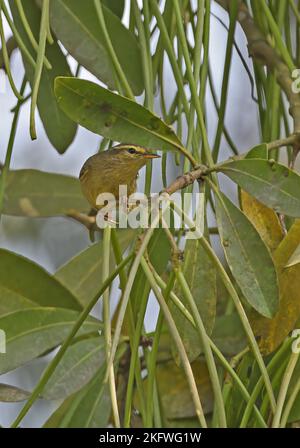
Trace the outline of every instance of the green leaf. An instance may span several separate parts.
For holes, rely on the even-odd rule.
[[[122,19],[124,11],[125,4],[125,0],[102,0],[103,5],[108,8],[116,15],[120,18],[118,19]]]
[[[272,160],[249,159],[243,159],[239,160],[233,160],[225,163],[218,167],[217,171],[224,173],[240,186],[244,190],[246,191],[268,207],[273,208],[276,212],[288,215],[294,217],[300,217],[300,177],[297,173],[282,165]]]
[[[288,423],[297,422],[299,422],[300,418],[300,392],[295,400],[288,418]]]
[[[0,285],[0,316],[15,311],[29,308],[38,307],[38,304],[25,297],[20,293],[12,290],[12,289],[4,287],[5,286]]]
[[[0,383],[0,402],[8,402],[6,403],[20,402],[25,400],[30,396],[29,392],[19,388],[18,387],[6,384]]]
[[[0,354],[0,374],[4,373],[14,369],[32,360],[60,344],[66,338],[78,317],[78,312],[58,308],[42,307],[17,311],[0,317],[0,328],[5,332],[6,338],[6,354]],[[95,332],[100,329],[100,322],[92,318],[88,318],[77,334]]]
[[[168,261],[170,258],[170,246],[164,230],[159,228],[155,230],[147,248],[149,258],[153,266],[158,274],[161,275],[165,271]],[[141,298],[145,295],[149,295],[151,288],[142,268],[139,267],[132,287],[131,294],[131,301],[135,315],[139,311]]]
[[[101,241],[95,244],[94,244],[78,254],[64,265],[55,273],[55,278],[73,293],[80,303],[84,306],[95,296],[101,287],[102,283],[101,281],[103,257],[103,242]],[[120,245],[123,251],[126,249],[135,236],[135,231],[130,229],[118,231]],[[111,270],[115,265],[114,257],[112,250],[110,258],[111,264]]]
[[[229,267],[243,294],[248,303],[261,314],[269,318],[275,315],[278,308],[279,297],[277,277],[273,262],[269,251],[265,245],[256,229],[243,213],[222,193],[216,193],[216,204],[217,218],[221,241]]]
[[[104,363],[105,359],[105,345],[104,337],[100,336],[90,338],[90,337],[74,342],[69,348],[61,360],[47,384],[43,393],[43,398],[50,399],[58,399],[65,398],[79,390],[87,384]]]
[[[104,383],[105,368],[101,368],[94,377],[83,389],[66,399],[62,404],[52,415],[47,421],[43,427],[47,428],[103,428],[107,426],[111,411],[110,395],[107,383]]]
[[[59,153],[64,153],[75,137],[77,126],[61,112],[55,100],[54,89],[54,81],[56,77],[62,75],[67,76],[71,76],[71,72],[65,57],[56,41],[51,45],[46,45],[46,55],[52,66],[52,70],[48,70],[44,67],[42,73],[37,103],[38,109],[44,128],[49,139],[52,144]],[[41,14],[39,9],[33,1],[28,2],[23,0],[22,4],[32,32],[36,40],[39,41],[40,18]],[[27,48],[36,61],[36,53],[32,46],[24,29],[14,0],[10,0],[9,3],[15,24]],[[34,69],[22,54],[27,78],[32,88],[34,80]]]
[[[300,391],[298,391],[298,394],[296,399],[295,400],[290,413],[288,417],[288,423],[295,422],[300,420]],[[299,380],[300,370],[300,363],[298,358],[298,360],[295,369],[293,373],[287,394],[287,399],[289,399],[292,393],[293,393],[298,380]]]
[[[212,335],[212,339],[213,341],[225,356],[231,357],[239,353],[247,346],[247,342],[244,330],[239,317],[236,313],[231,314],[218,316],[216,319],[215,324]]]
[[[238,427],[241,421],[246,405],[246,403],[241,394],[240,389],[236,387],[232,387],[229,396],[226,401],[226,414],[228,417],[227,421],[228,423],[228,427]],[[253,389],[259,378],[259,371],[257,368],[251,352],[247,352],[242,358],[236,367],[236,371],[241,381],[247,389],[250,395]]]
[[[55,34],[67,50],[80,64],[106,84],[112,89],[116,89],[115,78],[115,72],[109,55],[106,48],[105,39],[101,28],[99,22],[95,6],[93,1],[84,2],[81,0],[50,0],[50,22]],[[139,44],[136,38],[122,23],[116,15],[103,5],[103,12],[106,25],[111,41],[120,64],[135,95],[140,95],[144,89],[143,82],[143,77],[141,67],[141,56]]]
[[[216,271],[213,263],[201,245],[199,240],[187,240],[184,253],[184,259],[183,272],[192,294],[208,334],[211,334],[214,324],[216,309]],[[202,350],[199,333],[196,329],[174,304],[170,301],[170,308],[178,330],[184,344],[190,361],[194,360],[198,357]],[[182,293],[179,285],[175,284],[175,292],[186,308],[191,312],[190,308]],[[175,348],[176,361],[178,357],[177,352]]]
[[[268,158],[268,147],[266,143],[265,143],[255,146],[249,150],[245,156],[245,159],[263,159],[267,160]]]
[[[116,141],[131,142],[158,150],[170,150],[183,147],[173,130],[155,115],[142,106],[120,95],[118,95],[96,84],[89,81],[64,77],[60,77],[55,80],[55,93],[59,104],[62,109],[71,119],[90,130],[105,137]]]
[[[7,181],[7,186],[4,203],[4,213],[8,215],[18,216],[41,217],[57,216],[67,214],[70,210],[83,211],[89,211],[89,206],[81,192],[79,180],[69,176],[28,169],[23,170],[9,171]]]
[[[81,309],[80,304],[70,291],[64,287],[61,283],[40,266],[22,256],[4,249],[0,249],[0,286],[7,296],[2,299],[9,301],[11,294],[18,295],[23,299],[31,301],[40,306],[52,306],[62,308],[69,308],[77,310]]]

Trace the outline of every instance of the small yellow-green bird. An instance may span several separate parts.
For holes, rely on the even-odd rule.
[[[87,199],[93,208],[98,208],[96,202],[98,195],[104,193],[110,193],[114,195],[117,202],[119,198],[119,185],[127,185],[128,197],[136,191],[136,183],[138,172],[150,159],[161,157],[148,149],[134,144],[119,144],[106,151],[100,152],[88,158],[81,169],[79,177],[83,194]]]

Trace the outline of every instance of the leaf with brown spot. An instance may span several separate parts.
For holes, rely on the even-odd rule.
[[[90,81],[68,77],[58,77],[55,81],[55,94],[59,105],[69,118],[93,132],[115,141],[122,142],[131,142],[157,150],[184,150],[182,144],[171,127],[150,111],[141,105],[121,95],[116,94]]]

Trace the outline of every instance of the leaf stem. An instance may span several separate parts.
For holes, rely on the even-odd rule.
[[[269,395],[272,411],[275,412],[276,402],[270,379],[268,373],[251,327],[238,295],[230,279],[221,262],[206,239],[203,236],[199,241],[217,268],[223,283],[234,303],[249,341],[249,343],[264,379],[265,384],[268,395]],[[185,222],[192,230],[196,227],[195,223],[179,208],[175,202],[172,202],[175,210],[184,216]]]
[[[192,396],[193,401],[197,417],[199,420],[201,427],[206,428],[207,426],[202,406],[197,387],[191,366],[188,359],[184,346],[177,328],[169,309],[161,292],[157,285],[153,275],[149,267],[147,262],[143,256],[141,258],[141,265],[147,277],[153,291],[159,303],[159,304],[169,328],[169,330],[175,343],[185,372]]]
[[[300,378],[299,378],[291,391],[289,399],[287,401],[286,405],[282,414],[281,422],[280,423],[280,427],[282,428],[286,427],[287,422],[291,411],[300,391]]]
[[[230,21],[227,42],[225,58],[222,84],[220,105],[218,113],[218,124],[215,139],[213,150],[213,156],[214,162],[218,160],[221,138],[224,131],[224,122],[226,109],[229,79],[232,57],[232,53],[234,42],[234,35],[236,26],[236,22],[238,10],[238,0],[231,0],[230,5],[229,11]]]
[[[43,63],[45,52],[46,45],[47,31],[49,16],[49,0],[44,0],[42,6],[42,11],[40,25],[39,45],[38,47],[37,58],[34,76],[30,109],[30,133],[32,140],[37,138],[36,132],[35,119],[35,111],[37,102],[38,94],[41,78],[43,67]]]
[[[276,428],[280,427],[280,421],[289,385],[290,385],[291,378],[299,358],[300,353],[294,353],[292,352],[291,356],[283,377],[278,395],[277,404],[272,424],[272,428]]]
[[[14,93],[18,100],[22,100],[23,98],[18,91],[14,82],[12,74],[10,68],[10,62],[8,53],[7,48],[4,31],[3,26],[1,7],[1,2],[0,4],[0,32],[2,47],[1,49],[2,51],[3,60],[6,73],[7,74],[10,85]]]
[[[38,44],[32,32],[25,13],[21,0],[15,0],[16,6],[18,10],[19,15],[26,33],[28,37],[30,42],[35,50],[38,52],[39,45]],[[44,62],[43,62],[45,66],[48,70],[52,68],[51,64],[45,55],[44,56]]]
[[[94,0],[94,2],[99,22],[101,29],[103,33],[107,50],[122,87],[127,97],[134,100],[134,96],[126,77],[117,57],[109,35],[106,25],[101,2],[100,0]]]
[[[36,400],[41,394],[60,361],[72,342],[73,338],[74,338],[89,314],[104,292],[125,266],[133,259],[134,255],[132,252],[119,264],[115,270],[103,284],[99,291],[97,293],[83,310],[76,321],[69,334],[54,357],[50,362],[41,376],[40,380],[33,390],[29,398],[12,424],[11,427],[16,428],[28,412]]]
[[[137,252],[129,273],[127,281],[126,286],[121,299],[121,303],[115,329],[110,359],[107,366],[107,371],[105,377],[106,382],[108,378],[108,372],[110,368],[113,363],[120,337],[123,323],[131,291],[135,277],[139,267],[140,261],[145,251],[153,233],[155,226],[159,219],[159,214],[153,222],[152,226],[147,230],[143,236],[143,239],[138,251]]]
[[[14,115],[11,128],[5,159],[4,164],[1,171],[0,184],[0,218],[1,218],[3,207],[5,190],[7,177],[10,168],[10,164],[12,156],[13,149],[16,133],[19,116],[20,109],[22,104],[23,104],[23,100],[19,99],[15,108]],[[20,94],[22,98],[27,82],[26,77],[24,76],[20,90]]]
[[[226,415],[223,401],[222,392],[214,359],[208,339],[208,338],[202,319],[188,285],[184,276],[180,269],[175,269],[175,273],[177,280],[180,285],[183,294],[192,312],[193,317],[196,325],[196,329],[198,330],[210,376],[215,398],[217,411],[218,415],[219,423],[221,427],[227,427],[226,419]]]
[[[34,60],[26,46],[23,41],[12,19],[11,18],[4,2],[4,0],[0,0],[1,4],[1,8],[11,29],[18,46],[22,52],[23,52],[24,56],[33,68],[35,68],[36,64]]]
[[[267,4],[268,3],[264,1],[260,2],[260,3],[262,10],[263,13],[267,20],[274,37],[276,42],[276,45],[279,50],[282,57],[289,68],[291,72],[295,67],[294,63],[283,41],[280,30]]]
[[[158,318],[156,325],[155,334],[152,346],[152,350],[149,354],[147,365],[148,372],[147,381],[147,404],[146,423],[146,427],[148,428],[152,427],[153,416],[154,410],[154,397],[153,397],[156,378],[155,374],[156,368],[157,357],[159,349],[159,344],[164,320],[164,316],[162,310],[160,310]],[[159,285],[163,295],[165,302],[168,303],[169,297],[175,282],[175,276],[173,272],[171,272],[168,280],[168,284]],[[160,279],[160,277],[150,263],[148,265],[158,285],[157,277]]]
[[[107,363],[110,357],[111,345],[111,327],[110,304],[110,298],[109,287],[103,292],[103,312],[104,330],[104,334],[106,346],[106,357]],[[104,280],[109,277],[110,259],[111,226],[107,225],[104,229],[103,234],[103,254],[102,277],[102,283],[106,281]],[[116,389],[114,370],[114,366],[112,365],[109,371],[109,386],[112,408],[113,415],[114,419],[115,427],[120,428],[120,420],[118,408]]]
[[[222,365],[237,385],[243,397],[248,404],[252,398],[249,393],[232,366],[226,359],[213,341],[209,336],[208,340],[212,350]],[[171,289],[169,293],[171,299],[174,304],[183,314],[196,329],[196,325],[193,317],[189,312],[184,306],[180,300]],[[253,409],[258,420],[262,427],[268,427],[262,416],[260,412],[256,406],[254,401],[252,401],[249,407],[251,411]],[[169,290],[169,284],[167,285],[159,276],[153,268],[152,272],[157,283],[161,290]],[[156,338],[158,329],[158,323],[155,332],[155,337]],[[154,348],[156,339],[154,338],[154,343],[152,348],[151,355]]]

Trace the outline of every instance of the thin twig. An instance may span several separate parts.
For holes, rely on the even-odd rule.
[[[15,36],[11,36],[6,42],[6,46],[7,52],[9,59],[10,59],[14,50],[18,48],[18,46],[15,38],[13,37]],[[3,50],[1,48],[0,55],[0,69],[1,69],[5,70],[5,66],[3,54]]]

